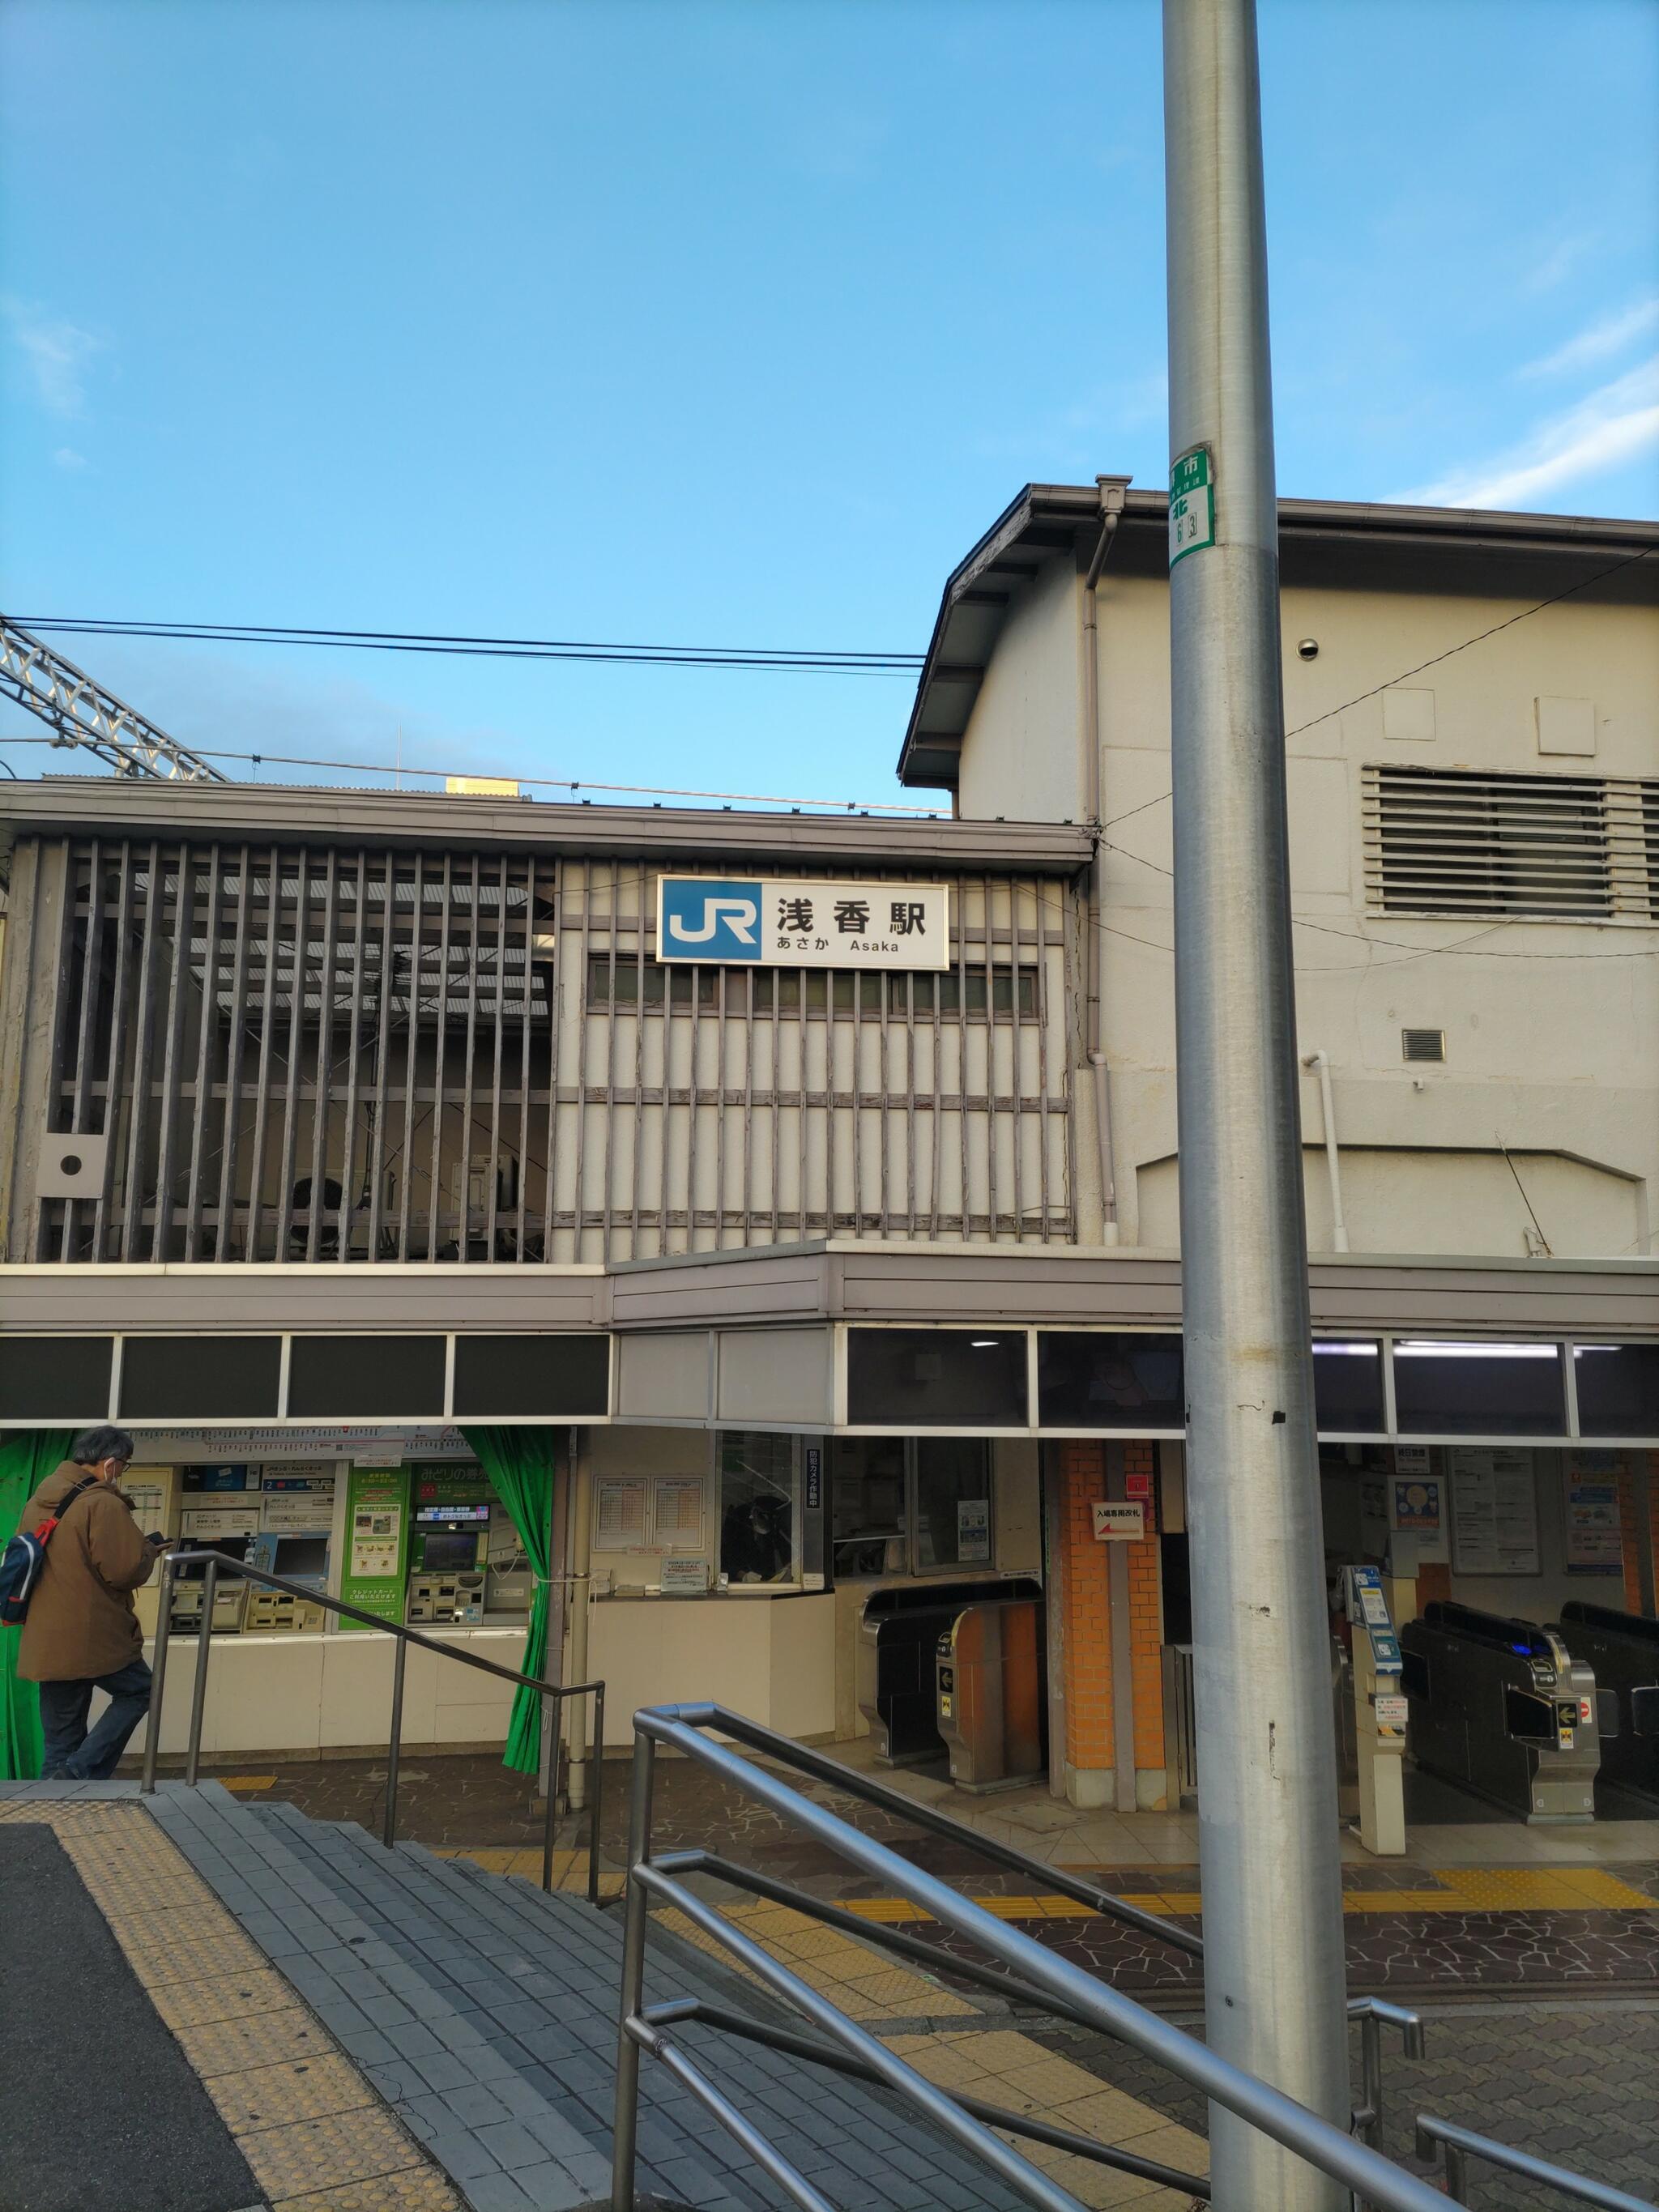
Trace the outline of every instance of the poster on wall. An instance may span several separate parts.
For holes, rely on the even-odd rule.
[[[653,1539],[659,1547],[669,1551],[702,1553],[704,1545],[703,1479],[701,1475],[687,1476],[656,1476],[653,1487]]]
[[[1622,1532],[1618,1480],[1621,1462],[1617,1454],[1589,1451],[1569,1454],[1564,1472],[1565,1498],[1565,1564],[1569,1573],[1620,1574],[1623,1568]]]
[[[349,1478],[346,1556],[340,1594],[344,1601],[386,1620],[401,1620],[404,1610],[410,1492],[410,1470],[354,1468]],[[342,1630],[362,1626],[343,1619]]]
[[[957,1558],[960,1564],[989,1563],[991,1556],[990,1504],[988,1499],[958,1499],[957,1509]]]
[[[1452,1507],[1452,1565],[1456,1574],[1472,1576],[1537,1576],[1540,1571],[1534,1457],[1530,1449],[1507,1447],[1452,1447],[1447,1452]]]
[[[593,1547],[599,1552],[618,1552],[643,1549],[647,1541],[647,1505],[648,1485],[646,1477],[602,1477],[597,1486],[597,1507]]]
[[[1397,1473],[1389,1481],[1389,1518],[1391,1538],[1390,1553],[1403,1563],[1406,1554],[1399,1539],[1409,1538],[1412,1567],[1431,1561],[1445,1561],[1450,1554],[1444,1504],[1444,1485],[1438,1477],[1426,1475],[1402,1476]]]

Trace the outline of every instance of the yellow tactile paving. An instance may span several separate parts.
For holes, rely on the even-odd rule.
[[[406,2169],[358,2184],[336,2186],[283,2199],[283,2212],[453,2212],[458,2200],[445,2180],[428,2167]]]
[[[267,2201],[273,2204],[350,2183],[364,2183],[424,2163],[413,2142],[384,2110],[364,2109],[344,2114],[268,2127],[237,2137],[237,2142]]]
[[[1344,1892],[1344,1910],[1347,1914],[1468,1912],[1476,1911],[1564,1911],[1611,1910],[1659,1911],[1659,1902],[1605,1869],[1584,1868],[1487,1869],[1460,1868],[1429,1870],[1437,1887],[1431,1889],[1352,1889]],[[994,1917],[1004,1920],[1085,1919],[1093,1917],[1090,1908],[1061,1895],[981,1896],[969,1900]],[[931,1920],[932,1915],[902,1898],[882,1897],[847,1900],[845,1909],[872,1922],[889,1924]],[[1193,1917],[1201,1912],[1201,1898],[1196,1891],[1122,1893],[1122,1903],[1168,1917]]]
[[[973,2014],[975,2008],[921,1974],[894,1966],[888,1958],[795,1911],[770,1904],[726,1908],[725,1916],[738,1930],[768,1950],[809,1986],[832,1998],[851,2018],[864,2023],[895,2019]],[[747,1972],[734,1957],[677,1911],[662,1913],[659,1923],[725,1963]]]
[[[1084,2069],[1012,2031],[947,2032],[888,2038],[890,2047],[930,2081],[955,2094],[975,2096],[1013,2112],[1035,2114],[1084,2136],[1198,2176],[1207,2171],[1207,2148],[1201,2138],[1124,2093],[1109,2087]],[[1087,2206],[1099,2209],[1138,2204],[1149,2212],[1170,2212],[1194,2201],[1187,2195],[1011,2134],[1006,2138]]]
[[[239,2019],[173,2027],[173,2031],[198,2077],[210,2081],[216,2076],[259,2068],[281,2062],[316,2057],[332,2050],[331,2041],[319,2022],[305,2009],[292,2003],[282,2009]]]
[[[246,2160],[265,2203],[296,2212],[460,2212],[460,2200],[278,1973],[272,1970],[143,1807],[133,1803],[37,1800],[0,1806],[0,1819],[33,1820],[52,1827],[163,2021],[172,2029]]]
[[[522,1877],[540,1885],[543,1855],[539,1848],[450,1846],[435,1846],[434,1855],[441,1857],[465,1858],[478,1865],[484,1872]],[[587,1851],[561,1849],[553,1854],[552,1881],[555,1890],[586,1896],[587,1887]],[[620,1896],[625,1883],[622,1874],[601,1871],[599,1887],[602,1897]]]
[[[149,1988],[149,1995],[159,2014],[175,2033],[183,2027],[229,2021],[290,2008],[294,2001],[290,1985],[276,1971],[264,1968],[225,1977]]]
[[[228,2127],[239,2137],[251,2131],[298,2120],[331,2117],[375,2104],[374,2094],[351,2062],[337,2054],[325,2054],[212,2076],[206,2085]]]

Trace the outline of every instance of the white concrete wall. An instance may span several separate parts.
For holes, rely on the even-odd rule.
[[[1329,1054],[1352,1249],[1524,1255],[1531,1218],[1503,1153],[1507,1147],[1551,1249],[1559,1256],[1636,1256],[1652,1250],[1659,1221],[1659,930],[1633,924],[1436,921],[1366,914],[1360,792],[1364,766],[1393,760],[1502,772],[1659,777],[1659,623],[1650,611],[1567,600],[1412,677],[1384,715],[1389,681],[1518,613],[1528,602],[1368,591],[1293,589],[1284,595],[1288,773],[1300,1048]],[[1103,805],[1109,840],[1103,969],[1122,1241],[1169,1249],[1176,1240],[1167,587],[1164,580],[1117,575],[1109,567],[1101,586],[1099,655]],[[1033,584],[996,648],[963,747],[962,812],[1032,817],[1054,803],[1053,776],[1076,756],[1076,609],[1073,562],[1056,557]],[[1540,750],[1539,698],[1590,701],[1594,755]],[[1308,1159],[1310,1243],[1329,1249],[1331,1214],[1322,1158]],[[1400,1032],[1409,1027],[1445,1030],[1445,1064],[1406,1064]],[[1302,1086],[1303,1133],[1314,1147],[1323,1141],[1318,1086],[1310,1074]],[[1303,637],[1319,641],[1316,659],[1297,658]]]

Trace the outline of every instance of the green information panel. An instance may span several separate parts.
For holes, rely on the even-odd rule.
[[[1190,552],[1213,546],[1216,539],[1212,461],[1208,447],[1198,447],[1176,458],[1172,465],[1169,507],[1169,559],[1170,567]]]
[[[389,1469],[355,1468],[350,1472],[347,1504],[346,1552],[340,1594],[344,1601],[388,1620],[401,1621],[404,1611],[411,1470],[405,1467]],[[362,1625],[343,1620],[342,1629],[358,1628]]]

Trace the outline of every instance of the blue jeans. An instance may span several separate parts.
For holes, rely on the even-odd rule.
[[[152,1670],[143,1659],[137,1658],[115,1672],[99,1678],[41,1682],[38,1686],[44,1744],[42,1778],[101,1780],[111,1778],[131,1736],[149,1711]],[[104,1690],[111,1700],[108,1706],[89,1734],[87,1723],[94,1688]]]

